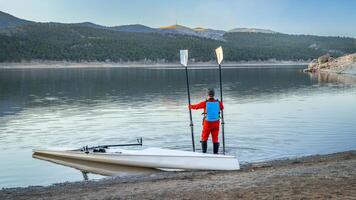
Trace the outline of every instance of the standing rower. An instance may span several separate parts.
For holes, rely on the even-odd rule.
[[[222,102],[214,98],[215,94],[215,93],[214,89],[208,89],[208,98],[205,100],[197,104],[193,105],[189,105],[189,108],[192,109],[196,110],[200,109],[204,109],[204,115],[202,133],[201,138],[202,152],[205,153],[207,152],[207,143],[210,133],[212,136],[213,146],[213,150],[214,154],[218,154],[219,146],[219,139],[218,139],[220,123],[220,111],[223,110],[223,106]]]

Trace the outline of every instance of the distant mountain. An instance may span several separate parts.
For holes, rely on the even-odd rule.
[[[1,12],[0,23],[4,26],[0,26],[0,62],[17,62],[29,60],[84,61],[110,61],[119,62],[130,61],[165,62],[177,62],[179,58],[179,49],[190,49],[190,59],[197,61],[211,61],[215,59],[213,49],[219,46],[224,46],[224,57],[225,61],[276,60],[308,60],[328,53],[334,57],[356,52],[356,39],[345,37],[326,37],[306,35],[291,35],[258,29],[250,29],[246,30],[238,29],[228,32],[198,27],[191,28],[177,24],[156,29],[137,24],[131,25],[108,27],[95,24],[88,22],[67,24],[61,23],[36,23],[19,19]]]
[[[199,36],[203,37],[217,40],[221,40],[223,41],[225,40],[224,37],[223,37],[226,32],[226,31],[221,30],[207,29],[199,27],[195,28],[194,29],[194,30]]]
[[[97,28],[105,29],[109,29],[109,27],[106,27],[101,25],[95,24],[91,22],[83,22],[81,23],[73,23],[73,25],[77,25],[86,27]]]
[[[249,28],[237,28],[233,29],[227,32],[243,32],[258,33],[266,33],[271,34],[278,33],[278,32],[267,29],[250,28]]]
[[[157,29],[162,33],[168,33],[177,34],[190,35],[197,36],[197,33],[192,29],[188,27],[176,24],[175,25],[165,26],[163,26]]]
[[[219,30],[207,29],[199,27],[193,29],[188,27],[176,24],[175,25],[165,26],[159,28],[158,30],[162,33],[178,34],[195,36],[200,37],[212,39],[217,40],[224,40],[223,37],[225,31]]]
[[[33,22],[21,19],[13,16],[4,12],[0,11],[0,28],[4,28],[13,27],[25,24],[32,23],[34,23]]]
[[[150,33],[157,32],[157,30],[153,28],[139,24],[134,24],[130,25],[125,25],[110,27],[111,30],[126,32],[131,32],[146,33]]]
[[[83,22],[81,23],[71,23],[71,25],[76,25],[86,27],[110,30],[124,32],[147,33],[175,34],[182,35],[186,35],[206,38],[223,41],[225,40],[223,36],[226,32],[222,30],[217,30],[206,28],[196,27],[198,28],[191,28],[181,25],[177,24],[168,26],[163,26],[159,28],[153,28],[139,24],[126,25],[107,27],[109,26],[104,26],[92,23],[93,22]],[[20,26],[24,24],[35,23],[27,20],[20,19],[11,15],[0,11],[0,28],[4,28]],[[237,28],[229,31],[230,32],[245,32],[268,33],[278,33],[270,30],[261,29],[249,28]],[[62,24],[60,23],[54,23],[57,24]]]
[[[116,26],[104,26],[96,24],[89,22],[85,22],[81,23],[74,23],[70,25],[76,25],[86,27],[97,28],[123,32],[133,32],[144,33],[148,33],[157,32],[157,30],[153,28],[139,24],[126,25]]]

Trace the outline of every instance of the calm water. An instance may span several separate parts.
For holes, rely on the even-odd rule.
[[[138,137],[144,137],[144,146],[191,150],[191,144],[186,94],[185,75],[183,69],[163,69],[121,68],[99,69],[0,69],[0,187],[43,185],[64,181],[82,180],[82,174],[78,170],[31,158],[31,150],[35,148],[76,147],[91,145],[133,142]],[[282,68],[229,68],[223,70],[226,131],[227,153],[237,155],[241,162],[250,162],[314,154],[320,154],[356,149],[356,82],[354,78],[335,76],[325,76],[313,77],[303,73],[296,67]],[[197,102],[205,98],[205,88],[212,87],[218,88],[218,75],[216,69],[191,69],[190,74],[192,101]],[[201,126],[201,112],[194,110],[195,138],[198,145]],[[88,178],[99,178],[102,176],[90,174]]]

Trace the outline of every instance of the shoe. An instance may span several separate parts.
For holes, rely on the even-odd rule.
[[[207,141],[201,141],[202,151],[204,153],[208,152],[207,151]]]
[[[219,143],[213,143],[213,152],[214,154],[218,154],[219,148]]]

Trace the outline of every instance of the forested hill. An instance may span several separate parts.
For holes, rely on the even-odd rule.
[[[334,37],[326,37],[303,35],[291,35],[274,33],[227,32],[223,34],[223,39],[217,40],[182,34],[152,32],[148,31],[142,32],[131,32],[114,30],[107,28],[85,25],[85,23],[77,24],[45,23],[34,23],[30,22],[11,27],[0,28],[0,62],[14,62],[34,60],[79,61],[110,61],[114,62],[123,61],[137,61],[150,60],[153,62],[169,62],[178,61],[180,49],[190,49],[190,59],[197,61],[209,61],[214,59],[213,50],[220,45],[224,47],[225,60],[230,61],[265,60],[271,59],[284,60],[305,60],[314,58],[326,53],[336,56],[356,52],[356,38]]]

